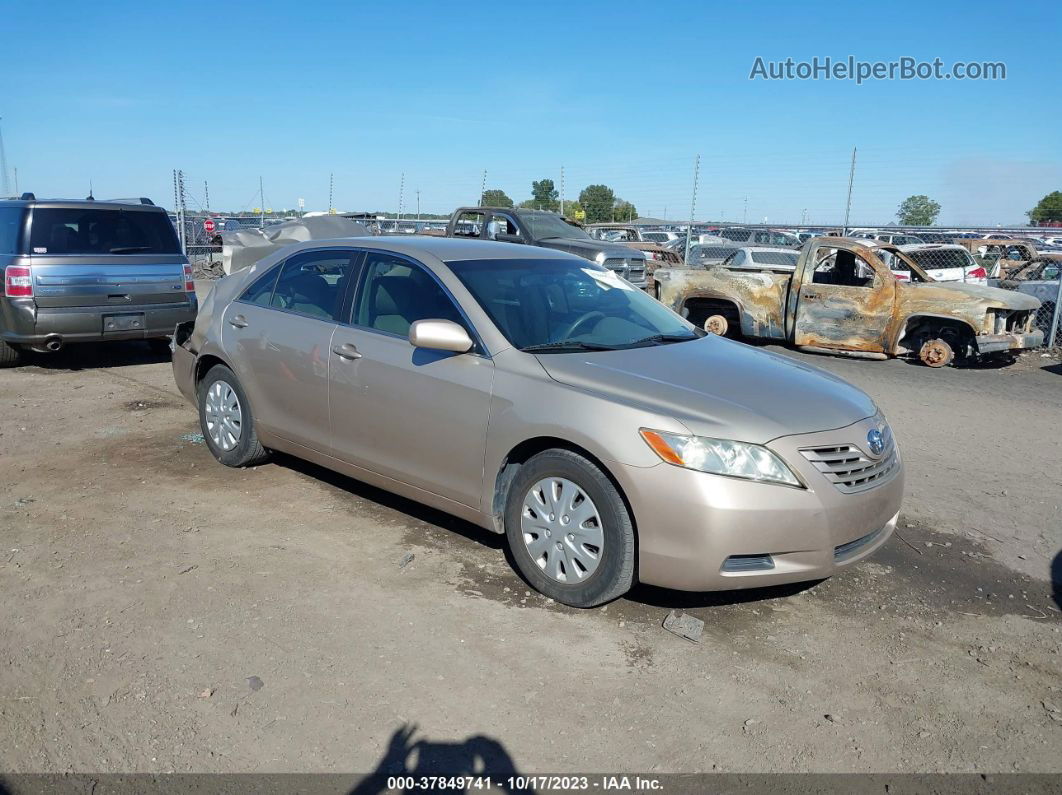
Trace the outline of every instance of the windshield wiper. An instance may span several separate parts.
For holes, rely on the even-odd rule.
[[[651,343],[656,344],[665,344],[689,341],[700,338],[701,335],[694,334],[690,335],[666,334],[657,334],[634,341],[629,344],[632,347]]]
[[[113,254],[130,253],[144,251],[148,251],[153,247],[149,246],[124,246],[120,247],[114,247],[109,250],[109,253]]]
[[[617,350],[614,346],[597,343],[574,340],[564,340],[554,342],[531,345],[520,348],[521,351],[528,352],[559,351],[569,350],[574,351],[596,351]]]

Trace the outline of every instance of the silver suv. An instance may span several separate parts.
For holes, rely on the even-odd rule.
[[[32,193],[15,200],[0,200],[0,269],[4,274],[4,290],[0,300],[0,367],[17,365],[24,351],[53,352],[72,342],[142,339],[164,343],[177,324],[196,318],[197,306],[191,268],[180,248],[176,232],[165,211],[147,199],[113,200],[36,200]]]

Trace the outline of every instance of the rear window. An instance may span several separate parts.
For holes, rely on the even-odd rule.
[[[797,253],[753,251],[751,253],[753,263],[771,266],[779,266],[789,268],[795,268],[797,260]]]
[[[19,252],[18,242],[22,224],[23,212],[23,206],[0,207],[0,254],[14,254]]]
[[[909,257],[924,270],[960,268],[964,269],[974,267],[975,263],[966,251],[955,249],[928,249],[919,251],[906,252]]]
[[[116,255],[161,254],[180,254],[176,231],[164,212],[131,210],[115,207],[111,208],[37,208],[32,212],[30,254],[112,254]]]

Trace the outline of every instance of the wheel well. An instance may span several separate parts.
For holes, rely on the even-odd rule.
[[[969,324],[959,319],[925,315],[915,315],[907,318],[902,332],[897,340],[897,344],[904,342],[910,352],[917,354],[924,340],[942,337],[951,344],[956,355],[962,357],[968,352],[964,349],[960,349],[959,345],[974,347],[976,332]]]
[[[552,449],[564,449],[584,457],[594,464],[612,483],[626,506],[634,530],[637,553],[638,533],[636,516],[622,487],[607,466],[594,454],[573,442],[556,437],[542,436],[525,440],[512,449],[506,456],[497,474],[492,507],[492,515],[495,531],[504,534],[504,515],[506,498],[511,484],[522,465],[539,453]]]
[[[220,364],[228,367],[227,363],[218,357],[211,355],[204,355],[197,360],[194,376],[194,380],[197,390],[199,384],[208,371],[216,365]]]
[[[732,327],[740,327],[740,310],[735,302],[725,299],[709,297],[694,297],[685,301],[683,306],[687,310],[686,315],[688,320],[698,326],[702,326],[705,320],[712,314],[720,314],[724,316]]]

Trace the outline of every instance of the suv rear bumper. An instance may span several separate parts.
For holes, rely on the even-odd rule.
[[[4,342],[36,346],[43,345],[57,337],[62,338],[62,343],[156,338],[170,336],[178,323],[195,319],[198,307],[197,299],[190,295],[187,301],[163,304],[76,307],[38,307],[30,300],[23,301],[0,298],[0,337]],[[104,317],[116,315],[144,315],[137,327],[104,332]]]

